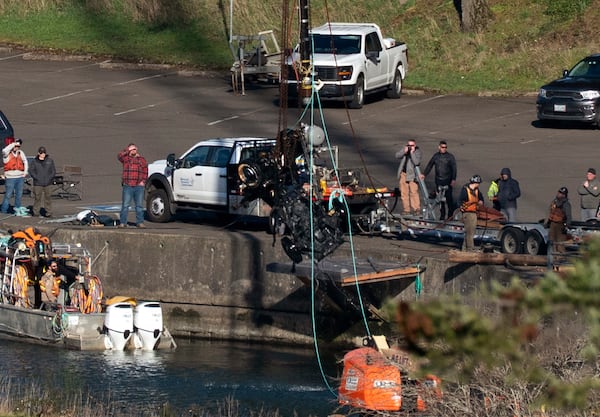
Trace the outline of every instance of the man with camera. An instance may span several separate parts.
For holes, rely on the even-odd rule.
[[[396,153],[396,158],[400,160],[397,175],[401,196],[403,215],[419,215],[421,206],[417,173],[417,167],[421,164],[422,154],[420,149],[416,144],[416,140],[410,139],[404,148]]]
[[[119,227],[126,227],[129,207],[133,201],[135,208],[136,216],[135,225],[140,228],[144,228],[144,202],[145,184],[148,177],[148,165],[146,159],[139,154],[137,146],[131,143],[118,154],[118,160],[123,164],[122,185],[122,207],[120,213],[120,222]]]
[[[11,198],[14,193],[14,202],[13,211],[16,216],[28,216],[28,212],[27,208],[21,206],[21,201],[23,193],[24,182],[28,171],[28,161],[26,156],[21,149],[22,142],[21,138],[7,144],[2,150],[4,167],[5,189],[4,199],[0,207],[1,213],[8,213]]]

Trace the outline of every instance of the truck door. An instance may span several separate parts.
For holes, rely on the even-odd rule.
[[[388,55],[384,49],[379,38],[378,33],[375,31],[366,35],[365,40],[366,66],[366,89],[368,90],[382,86],[387,84],[388,64],[389,66],[388,58],[389,59]]]
[[[173,183],[173,187],[176,199],[182,202],[187,201],[191,203],[225,206],[227,205],[227,186],[226,167],[231,153],[231,149],[227,147],[211,146],[198,146],[191,151],[183,158],[180,168],[174,171]]]

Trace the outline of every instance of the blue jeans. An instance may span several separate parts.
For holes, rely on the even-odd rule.
[[[21,207],[21,200],[23,192],[24,182],[24,176],[19,178],[9,178],[5,179],[5,192],[4,199],[0,208],[0,211],[4,213],[8,213],[10,199],[14,192],[15,196],[15,202],[14,207]]]
[[[120,213],[120,220],[121,224],[127,224],[128,209],[133,199],[135,205],[136,217],[136,225],[144,222],[144,198],[145,186],[132,186],[122,185],[122,207]]]

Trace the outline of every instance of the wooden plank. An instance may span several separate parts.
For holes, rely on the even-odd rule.
[[[356,276],[352,276],[342,277],[339,282],[343,286],[353,285],[357,283],[362,284],[371,283],[383,281],[400,278],[413,278],[421,271],[415,267],[404,267],[400,268],[376,272],[359,274]]]
[[[330,279],[343,287],[353,285],[358,281],[359,284],[366,284],[380,282],[389,280],[411,278],[415,277],[418,273],[423,272],[424,268],[392,262],[382,262],[371,260],[356,260],[354,264],[351,259],[332,259],[330,260],[325,260],[314,266],[314,271],[317,275],[324,274]],[[310,279],[313,271],[311,263],[305,263],[294,265],[278,263],[267,264],[267,271],[272,272],[290,274],[302,279]]]
[[[514,254],[475,252],[462,251],[454,250],[448,250],[448,260],[451,262],[463,263],[494,264],[501,265],[507,262],[513,265],[546,266],[548,262],[548,258],[546,256],[538,255]]]

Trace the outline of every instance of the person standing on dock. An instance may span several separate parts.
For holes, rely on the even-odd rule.
[[[447,141],[441,140],[438,146],[438,152],[432,156],[425,169],[421,175],[421,179],[425,179],[432,169],[435,168],[435,183],[437,191],[443,190],[445,203],[441,201],[440,208],[440,220],[446,220],[446,218],[451,218],[455,209],[453,194],[453,188],[456,182],[457,170],[456,160],[452,153],[447,151]]]
[[[396,152],[396,159],[400,159],[397,175],[401,196],[403,215],[419,215],[421,208],[418,180],[417,167],[421,164],[422,153],[415,140],[408,140],[407,145],[400,151]]]
[[[17,138],[14,142],[10,143],[2,149],[2,153],[4,166],[5,192],[4,199],[1,205],[0,210],[3,213],[7,213],[10,205],[10,200],[14,193],[14,204],[13,209],[16,216],[27,216],[27,208],[21,206],[21,202],[25,180],[28,170],[28,161],[25,153],[21,150],[22,140]]]
[[[498,183],[498,192],[496,196],[500,209],[500,210],[510,224],[516,222],[517,200],[521,195],[519,182],[512,177],[511,170],[508,168],[502,168],[500,175],[500,179]]]
[[[53,185],[53,180],[56,175],[56,171],[54,162],[48,154],[45,147],[41,146],[38,150],[38,155],[32,160],[29,173],[33,181],[33,186],[34,202],[32,212],[32,216],[38,215],[41,217],[52,217],[52,201],[51,197]],[[41,209],[42,205],[43,200],[44,215],[42,215]]]
[[[484,200],[482,193],[478,190],[482,180],[479,175],[473,175],[470,180],[461,190],[458,202],[462,213],[464,228],[464,238],[462,248],[463,251],[471,251],[475,250],[474,238],[477,225],[477,211],[479,207],[483,206]]]
[[[550,206],[549,213],[544,225],[549,228],[549,241],[552,242],[552,249],[554,253],[565,253],[565,247],[563,243],[567,240],[566,228],[570,226],[572,220],[571,209],[571,205],[568,199],[568,189],[565,187],[561,187],[558,191]]]
[[[148,175],[148,165],[146,159],[138,153],[138,147],[131,142],[127,147],[118,154],[118,160],[123,164],[122,185],[122,205],[120,213],[120,222],[119,227],[126,227],[129,207],[133,199],[135,207],[136,217],[135,225],[139,228],[145,227],[144,222],[144,200],[145,186]]]
[[[586,221],[592,219],[596,219],[598,208],[600,204],[600,182],[596,176],[596,170],[593,168],[588,168],[586,175],[586,180],[578,187],[577,191],[581,199],[580,205],[581,209],[581,221]]]

